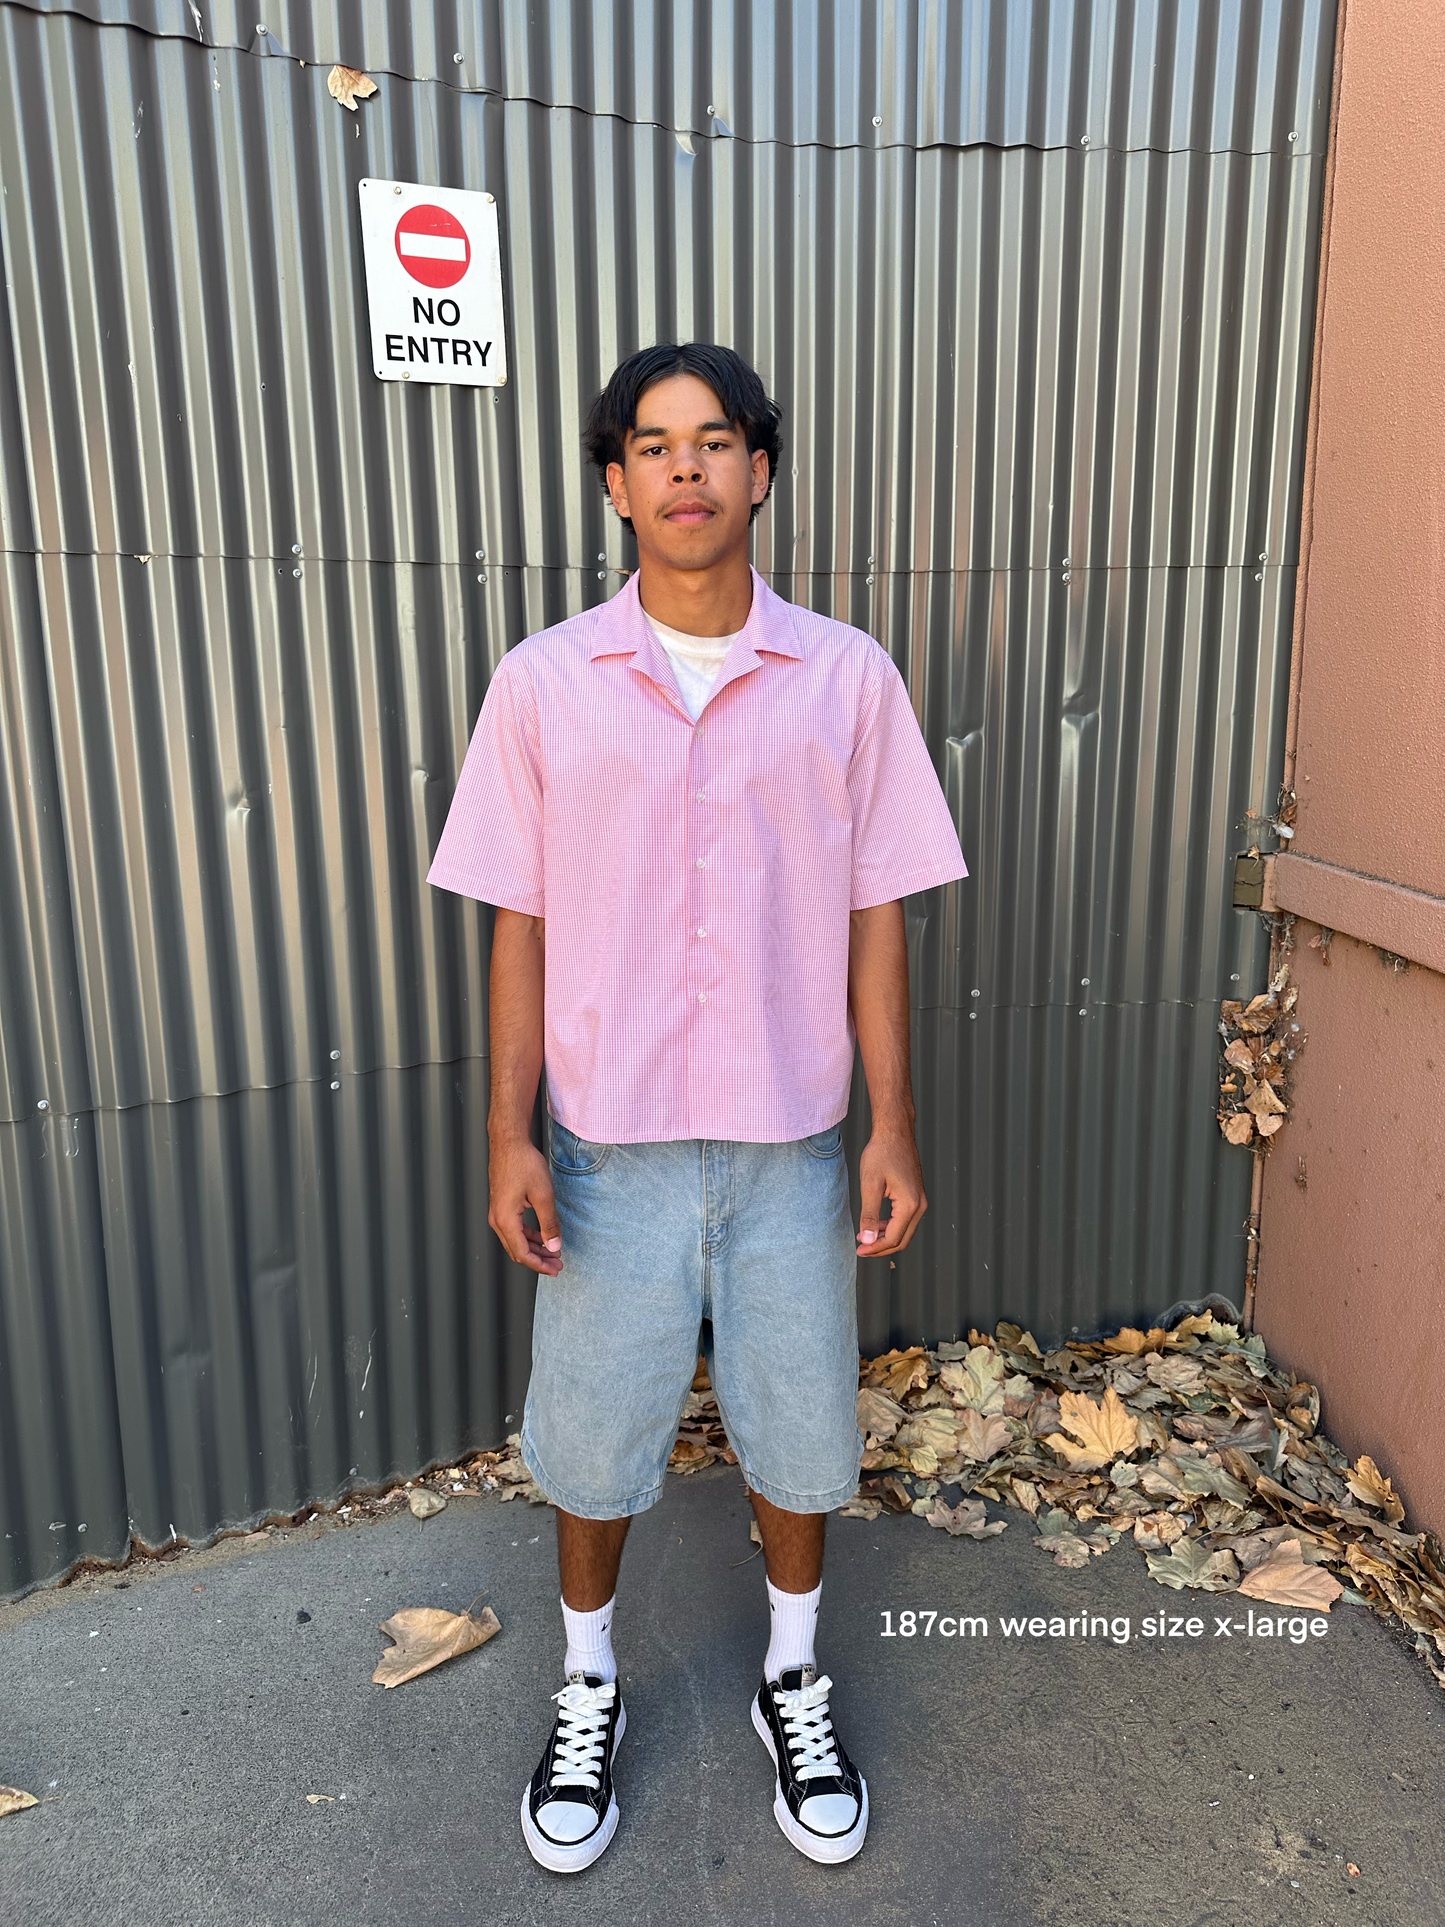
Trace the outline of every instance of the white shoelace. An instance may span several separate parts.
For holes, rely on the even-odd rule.
[[[554,1749],[554,1768],[549,1783],[552,1787],[577,1786],[596,1790],[600,1783],[601,1764],[605,1754],[607,1724],[618,1687],[612,1681],[595,1688],[573,1681],[551,1697],[561,1705],[557,1743]]]
[[[774,1696],[786,1737],[789,1752],[793,1756],[795,1778],[803,1780],[840,1775],[841,1769],[832,1732],[827,1702],[832,1680],[824,1674],[808,1686],[792,1692],[779,1691]]]

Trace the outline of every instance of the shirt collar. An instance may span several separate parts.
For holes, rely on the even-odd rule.
[[[589,645],[589,659],[616,654],[634,655],[633,667],[659,680],[670,681],[665,654],[644,616],[640,601],[639,576],[634,572],[622,590],[599,609]],[[790,604],[774,593],[755,570],[750,568],[753,594],[748,619],[730,651],[729,677],[757,664],[758,650],[801,659],[804,654]]]

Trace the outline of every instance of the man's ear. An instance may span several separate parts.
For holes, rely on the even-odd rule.
[[[620,516],[630,519],[630,512],[623,465],[617,462],[612,462],[607,465],[605,476],[609,493],[614,507]]]
[[[760,504],[767,496],[770,478],[770,465],[766,451],[760,449],[752,452],[751,461],[753,480],[751,498],[752,504]]]

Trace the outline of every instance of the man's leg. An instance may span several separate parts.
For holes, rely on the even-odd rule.
[[[763,1541],[770,1620],[769,1644],[764,1661],[764,1678],[776,1680],[786,1671],[816,1664],[815,1639],[821,1596],[826,1514],[790,1512],[775,1506],[759,1493],[748,1490]]]
[[[607,1520],[582,1519],[557,1508],[556,1515],[560,1576],[564,1603],[574,1611],[591,1612],[610,1602],[615,1593],[623,1546],[631,1521],[629,1517]]]
[[[779,1590],[789,1593],[810,1593],[821,1584],[827,1514],[789,1512],[774,1505],[760,1494],[750,1490],[749,1495],[762,1538],[768,1578]]]
[[[564,1672],[569,1679],[579,1673],[595,1675],[605,1683],[616,1679],[617,1670],[611,1637],[613,1607],[622,1550],[631,1518],[594,1521],[556,1510],[563,1615],[567,1638]]]

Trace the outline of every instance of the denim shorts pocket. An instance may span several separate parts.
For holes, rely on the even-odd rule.
[[[822,1159],[829,1159],[838,1155],[842,1148],[842,1124],[838,1123],[801,1140],[802,1145],[812,1156]]]
[[[548,1158],[554,1170],[571,1175],[585,1175],[600,1170],[612,1151],[612,1145],[584,1140],[549,1116],[547,1120]]]

